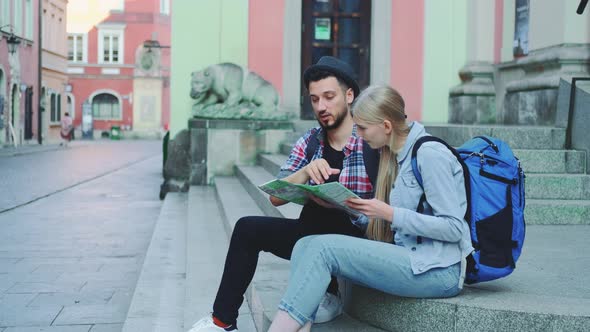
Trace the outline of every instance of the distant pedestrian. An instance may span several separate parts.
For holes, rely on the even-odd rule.
[[[61,130],[60,132],[61,138],[65,141],[59,144],[62,145],[66,147],[68,147],[68,143],[73,139],[73,130],[74,132],[73,120],[70,116],[68,112],[67,111],[61,121]]]

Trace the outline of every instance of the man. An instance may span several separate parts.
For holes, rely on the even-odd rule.
[[[350,105],[359,92],[359,87],[355,79],[355,75],[351,67],[337,58],[327,56],[321,58],[318,63],[309,67],[304,73],[304,82],[310,94],[312,107],[320,127],[311,129],[297,141],[286,163],[281,169],[278,177],[293,183],[312,183],[319,184],[327,182],[338,181],[361,197],[366,198],[373,198],[373,188],[363,162],[363,140],[357,137],[350,110]],[[325,203],[310,201],[304,206],[298,219],[290,219],[258,216],[241,218],[235,225],[226,259],[224,271],[214,304],[212,316],[208,316],[197,322],[189,332],[208,331],[237,331],[236,320],[238,316],[238,310],[243,301],[243,296],[254,275],[260,250],[266,251],[285,259],[289,259],[295,243],[304,236],[315,234],[341,234],[362,237],[365,231],[353,224],[353,220],[343,211],[324,207]],[[337,282],[334,278],[316,315],[315,323],[329,321],[342,313],[342,304],[338,294]],[[287,202],[271,196],[270,200],[275,207]],[[312,158],[308,157],[308,144],[315,148]]]

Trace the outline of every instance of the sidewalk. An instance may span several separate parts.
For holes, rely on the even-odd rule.
[[[30,154],[35,153],[53,151],[63,149],[67,149],[58,143],[51,143],[42,145],[36,144],[31,144],[19,145],[15,147],[11,145],[0,146],[0,157],[7,157]],[[87,145],[95,141],[81,140],[76,141],[69,142],[68,148],[75,148]]]

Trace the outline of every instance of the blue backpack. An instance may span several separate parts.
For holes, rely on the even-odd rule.
[[[465,219],[469,224],[472,243],[475,251],[467,257],[467,270],[465,282],[470,284],[497,279],[509,275],[515,268],[515,264],[521,253],[525,235],[524,209],[525,205],[524,173],[520,166],[520,162],[506,143],[498,139],[486,136],[477,136],[469,140],[456,150],[439,138],[431,136],[425,136],[418,139],[414,145],[411,158],[413,172],[419,184],[423,189],[423,182],[417,166],[416,156],[419,148],[424,143],[430,141],[438,142],[446,146],[457,158],[463,168],[465,180],[467,199],[467,208]],[[422,210],[423,201],[427,199],[424,193],[417,209]]]

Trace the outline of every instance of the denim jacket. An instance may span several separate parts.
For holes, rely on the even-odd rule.
[[[433,268],[450,266],[462,261],[462,271],[466,271],[464,258],[473,251],[468,225],[464,218],[467,206],[462,167],[449,150],[441,144],[434,142],[426,142],[421,146],[417,155],[417,164],[423,179],[424,191],[417,181],[412,171],[411,158],[411,152],[414,144],[418,138],[428,135],[421,123],[413,122],[411,126],[411,130],[404,146],[397,156],[397,160],[399,167],[398,175],[390,193],[390,204],[394,209],[391,227],[395,234],[394,240],[396,245],[403,246],[409,250],[412,272],[416,274],[420,274]],[[425,190],[427,198],[423,214],[416,212],[417,206]]]
[[[419,274],[433,268],[449,266],[462,261],[462,271],[465,270],[464,258],[473,251],[468,224],[464,219],[467,205],[463,173],[461,165],[449,150],[441,144],[434,142],[426,142],[420,148],[417,155],[417,164],[423,179],[424,191],[417,181],[412,171],[411,158],[411,151],[416,140],[421,137],[427,135],[423,125],[415,122],[411,125],[411,131],[403,148],[397,156],[399,171],[390,195],[390,203],[394,208],[392,228],[395,233],[395,244],[408,248],[413,272]],[[423,214],[416,212],[419,199],[425,191],[426,199]]]

